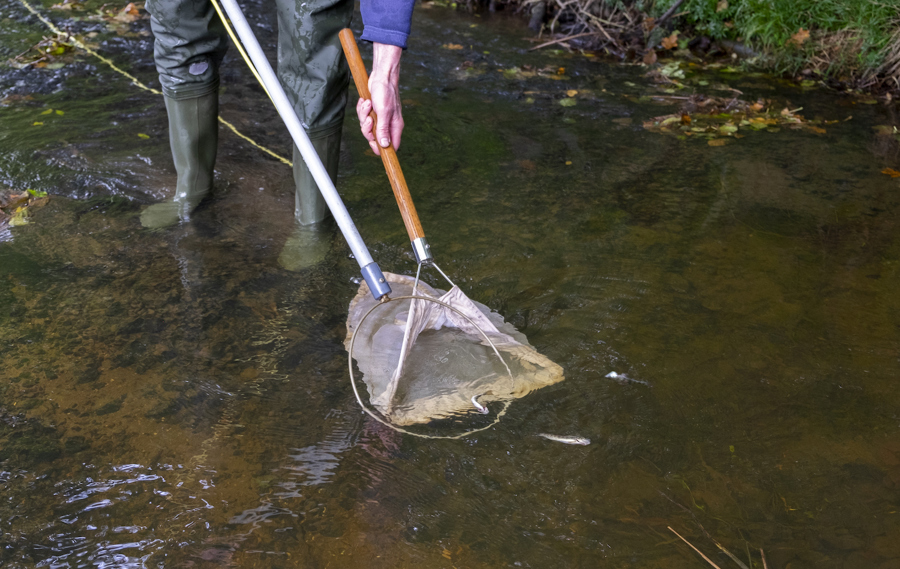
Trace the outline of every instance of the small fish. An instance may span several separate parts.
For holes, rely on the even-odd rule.
[[[576,436],[563,436],[541,433],[536,435],[545,438],[549,440],[566,444],[577,445],[588,445],[592,442],[588,438]]]
[[[642,380],[632,378],[623,373],[624,374],[620,374],[614,371],[609,373],[604,377],[608,378],[613,379],[621,383],[629,382],[648,386],[652,386],[649,382]]]
[[[485,414],[489,414],[489,409],[485,406],[478,403],[476,399],[482,395],[476,395],[471,398],[471,401],[475,407],[480,413]]]

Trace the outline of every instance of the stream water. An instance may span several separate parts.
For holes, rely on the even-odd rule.
[[[85,54],[58,70],[1,70],[0,181],[5,187],[48,191],[51,201],[0,241],[0,565],[7,567],[704,567],[704,561],[668,529],[669,525],[724,568],[738,566],[716,548],[714,539],[748,565],[775,568],[894,568],[900,556],[900,184],[881,170],[900,167],[899,142],[872,128],[900,124],[895,107],[757,76],[711,71],[707,81],[835,122],[824,131],[753,132],[722,147],[645,131],[642,121],[677,110],[672,101],[645,97],[660,90],[639,66],[616,66],[566,51],[531,51],[522,21],[419,6],[402,76],[406,125],[400,158],[436,258],[469,296],[499,311],[565,371],[566,380],[517,400],[497,427],[461,441],[424,440],[401,435],[362,415],[351,391],[343,343],[348,302],[356,292],[358,270],[338,234],[325,262],[300,274],[281,269],[276,259],[292,228],[291,170],[222,129],[215,194],[186,225],[155,233],[140,228],[140,209],[171,195],[174,185],[163,102]],[[371,155],[348,117],[338,188],[375,258],[385,270],[413,275],[414,261],[380,162]],[[287,156],[290,139],[233,49],[223,65],[221,115],[254,139]],[[97,48],[147,83],[156,85],[146,19],[132,24],[133,36],[117,36],[93,20],[74,23],[80,32],[100,31]],[[12,58],[49,32],[15,0],[1,0],[0,57]],[[255,1],[244,4],[264,44],[275,45],[272,6]],[[590,437],[591,446],[566,446],[534,436],[539,432]],[[526,65],[557,71],[533,76],[501,72]],[[558,103],[574,90],[574,107]]]

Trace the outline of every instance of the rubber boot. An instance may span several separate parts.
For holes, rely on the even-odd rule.
[[[295,186],[295,229],[287,240],[279,257],[279,264],[287,270],[296,271],[311,267],[323,260],[331,246],[333,232],[322,223],[330,214],[327,204],[296,146],[294,146],[293,159],[293,170]],[[340,152],[341,130],[338,128],[325,136],[310,140],[326,169],[333,183],[336,183]]]
[[[218,117],[218,94],[214,92],[199,97],[179,100],[165,97],[169,125],[170,145],[177,174],[176,192],[172,201],[151,205],[141,213],[141,222],[144,227],[158,229],[189,220],[190,215],[200,202],[210,193],[213,183],[213,174],[217,151]]]

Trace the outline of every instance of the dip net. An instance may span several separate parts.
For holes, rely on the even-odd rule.
[[[390,425],[408,426],[475,413],[494,413],[497,422],[512,401],[540,388],[562,381],[564,377],[562,368],[535,350],[524,335],[485,305],[472,301],[455,285],[447,293],[408,276],[384,273],[395,297],[385,302],[375,300],[364,281],[350,304],[345,344],[351,356],[351,380],[354,359],[369,393],[369,403]]]

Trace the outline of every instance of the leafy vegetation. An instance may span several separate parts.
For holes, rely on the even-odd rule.
[[[773,63],[782,71],[797,71],[807,66],[820,73],[858,73],[869,76],[883,69],[900,51],[900,38],[896,33],[900,19],[900,7],[896,3],[865,0],[686,0],[678,9],[683,13],[680,20],[714,39],[729,39],[747,42],[770,55]],[[677,0],[660,0],[653,8],[654,14],[666,11]]]
[[[701,53],[737,55],[759,66],[780,72],[816,74],[858,87],[874,87],[885,84],[900,90],[900,5],[896,1],[848,0],[520,0],[521,9],[532,14],[531,26],[537,30],[535,14],[541,16],[544,31],[579,40],[590,49],[603,49],[616,56],[651,64],[656,62],[656,52],[687,46],[691,39],[702,44]]]

